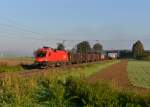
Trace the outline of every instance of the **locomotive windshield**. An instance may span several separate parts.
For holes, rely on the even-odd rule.
[[[37,51],[36,57],[45,57],[46,56],[46,52],[40,51],[38,53]]]

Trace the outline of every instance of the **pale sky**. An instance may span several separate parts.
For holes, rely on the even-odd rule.
[[[131,49],[133,43],[137,40],[141,40],[144,44],[146,49],[150,49],[150,0],[1,0],[0,3],[0,52],[4,51],[24,53],[28,53],[30,54],[36,49],[45,45],[52,46],[50,47],[55,47],[57,43],[63,40],[90,40],[93,44],[94,40],[99,40],[103,45],[105,49]],[[70,45],[71,48],[77,41],[65,41],[67,47]]]

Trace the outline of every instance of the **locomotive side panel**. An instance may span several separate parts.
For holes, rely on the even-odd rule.
[[[53,52],[49,52],[47,58],[48,58],[48,62],[68,62],[69,61],[69,57],[67,52],[63,51],[51,51]]]
[[[56,50],[49,48],[42,48],[38,49],[35,53],[35,62],[38,63],[42,64],[43,63],[54,63],[52,64],[57,63],[64,63],[69,61],[69,57],[68,52],[64,51],[65,50],[59,51],[61,50]]]

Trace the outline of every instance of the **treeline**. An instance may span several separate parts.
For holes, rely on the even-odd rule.
[[[119,51],[119,57],[122,58],[131,58],[143,60],[150,60],[150,51],[148,51],[144,50],[144,46],[142,42],[140,41],[138,41],[134,43],[132,47],[132,50],[123,50]],[[103,51],[103,45],[99,43],[97,43],[92,46],[90,44],[88,41],[83,41],[79,43],[78,43],[75,48],[74,47],[71,51],[70,49],[71,52],[86,53],[94,52],[95,53],[102,53]],[[64,47],[63,43],[59,43],[57,47],[58,50],[65,50],[65,45]]]
[[[101,53],[103,50],[103,46],[99,43],[94,44],[93,47],[92,47],[88,41],[83,41],[79,43],[78,43],[75,48],[72,49],[71,52],[85,53],[89,53],[92,52],[97,53]],[[64,47],[63,43],[58,43],[57,48],[57,50],[65,50],[65,45]]]

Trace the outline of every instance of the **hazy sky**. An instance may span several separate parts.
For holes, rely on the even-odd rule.
[[[150,49],[150,0],[1,0],[0,3],[0,51],[11,51],[15,52],[18,51],[21,53],[25,52],[30,53],[37,48],[44,45],[48,45],[54,47],[57,42],[61,42],[58,40],[64,40],[68,39],[75,40],[99,40],[103,44],[105,49],[130,49],[133,42],[137,40],[142,40],[144,44],[146,49]],[[67,46],[72,46],[73,42],[74,41],[65,42]]]

